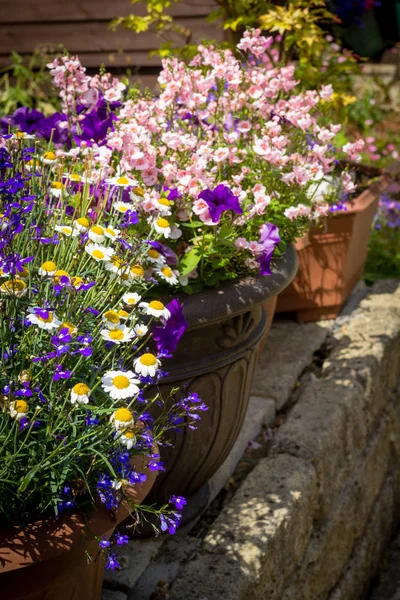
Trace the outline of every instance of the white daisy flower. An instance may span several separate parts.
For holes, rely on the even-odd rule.
[[[119,441],[129,450],[136,444],[136,436],[133,430],[131,429],[123,429],[118,437]]]
[[[130,306],[134,306],[138,304],[141,299],[140,295],[134,292],[135,293],[127,293],[122,296],[122,300],[126,305]]]
[[[125,407],[121,407],[116,410],[112,415],[110,419],[114,426],[117,431],[124,430],[128,428],[134,424],[133,415],[129,409]]]
[[[88,218],[84,217],[81,217],[75,220],[74,221],[74,226],[80,233],[84,233],[88,230],[90,226],[90,222]]]
[[[50,194],[57,198],[60,198],[62,194],[65,189],[65,184],[64,184],[60,181],[55,181],[51,183]]]
[[[38,271],[41,276],[52,276],[56,273],[57,269],[57,268],[56,264],[52,261],[45,261],[41,266]]]
[[[23,280],[18,278],[13,278],[15,279],[10,279],[4,282],[0,286],[0,294],[12,295],[18,298],[23,297],[27,292],[27,285]]]
[[[156,219],[153,224],[155,229],[157,233],[162,234],[166,238],[170,237],[171,231],[171,227],[167,219],[166,219],[162,217],[157,219]]]
[[[127,320],[129,318],[130,314],[126,311],[122,309],[119,309],[117,312],[118,316],[120,319],[121,320]]]
[[[121,325],[117,327],[110,330],[107,329],[100,331],[100,334],[104,340],[111,342],[118,345],[124,343],[131,341],[135,336],[135,332],[129,328],[124,325]]]
[[[125,175],[124,175],[122,176],[121,176],[109,178],[105,180],[108,184],[120,187],[136,186],[138,183],[138,181],[129,177]]]
[[[171,315],[170,311],[164,306],[164,304],[157,300],[154,300],[149,303],[145,302],[142,302],[138,305],[143,309],[144,314],[150,315],[154,316],[158,318],[163,317],[167,320]]]
[[[125,202],[119,201],[113,203],[113,208],[119,212],[124,214],[125,213],[134,209],[133,205]]]
[[[61,324],[61,322],[56,316],[53,312],[39,307],[29,307],[28,312],[27,321],[33,324],[38,325],[40,329],[50,330],[58,328]]]
[[[165,257],[159,252],[154,248],[151,247],[147,252],[146,255],[148,261],[154,264],[158,265],[162,265],[165,261]]]
[[[54,152],[48,151],[50,152],[46,152],[43,154],[41,159],[43,163],[49,165],[49,164],[53,164],[56,160],[57,158]]]
[[[105,372],[105,374],[102,378],[102,387],[106,393],[107,393],[114,399],[121,399],[130,398],[136,395],[139,391],[139,387],[137,386],[140,382],[132,371],[112,371]]]
[[[168,199],[164,197],[161,197],[155,200],[154,201],[154,205],[160,213],[162,215],[167,216],[171,215],[171,207],[172,203]]]
[[[59,225],[55,226],[55,231],[56,231],[63,234],[68,237],[73,236],[71,237],[76,237],[79,235],[79,231],[77,229],[67,225],[65,225],[57,226]]]
[[[120,233],[120,230],[112,227],[110,226],[109,226],[104,230],[104,234],[106,238],[113,240],[117,239]]]
[[[141,357],[134,359],[134,368],[135,372],[145,377],[148,376],[154,377],[161,364],[160,360],[154,355],[150,353],[145,353]]]
[[[111,271],[111,272],[120,274],[124,272],[127,268],[127,265],[125,261],[121,258],[115,255],[111,257],[111,259],[105,266],[106,270]]]
[[[129,192],[129,196],[133,203],[135,207],[143,200],[144,195],[144,191],[140,188],[137,187],[135,188]]]
[[[120,318],[117,311],[113,310],[108,310],[103,314],[102,318],[105,324],[105,325],[108,329],[112,329],[117,328],[120,324]]]
[[[16,132],[17,133],[12,134],[11,139],[35,139],[36,137],[36,136],[32,134],[28,134],[24,132],[20,131]]]
[[[134,326],[134,331],[137,337],[139,338],[143,337],[147,334],[148,330],[148,328],[146,325],[139,323]]]
[[[111,249],[113,248],[108,248],[95,243],[91,244],[85,245],[85,251],[97,261],[103,261],[110,262],[115,250]]]
[[[19,421],[24,418],[28,415],[29,409],[28,403],[24,400],[18,400],[11,403],[10,402],[9,408],[9,412],[12,418],[14,418]]]
[[[168,282],[169,284],[174,285],[178,284],[178,278],[176,274],[172,271],[170,267],[166,266],[164,266],[156,270],[156,274],[162,279]]]
[[[89,396],[90,390],[88,386],[84,383],[77,383],[71,390],[71,402],[73,405],[78,404],[89,404]]]
[[[104,241],[105,237],[104,232],[105,234],[104,229],[102,226],[98,225],[93,225],[89,230],[88,235],[89,239],[96,243],[100,244]]]

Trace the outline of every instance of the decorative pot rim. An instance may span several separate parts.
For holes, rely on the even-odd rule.
[[[272,275],[264,276],[251,276],[241,279],[225,281],[216,288],[209,288],[193,295],[178,294],[176,297],[183,302],[183,312],[191,328],[220,321],[225,318],[234,316],[263,303],[271,297],[280,293],[294,279],[298,266],[296,250],[292,244],[288,244],[285,253],[275,260]]]
[[[129,516],[130,510],[124,501],[116,511],[108,511],[99,503],[93,511],[91,516],[87,517],[80,511],[63,514],[60,518],[52,517],[47,517],[28,524],[14,526],[8,530],[0,531],[0,575],[12,571],[50,560],[92,541],[93,535],[100,536],[114,530],[116,526]],[[143,484],[135,484],[126,494],[130,499],[134,499],[137,504],[141,504],[155,483],[157,473],[146,469],[147,479]],[[133,461],[144,460],[144,456],[133,456]],[[146,456],[146,464],[150,461]],[[143,469],[142,465],[136,468]]]

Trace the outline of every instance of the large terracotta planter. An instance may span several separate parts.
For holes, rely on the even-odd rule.
[[[184,313],[189,325],[172,359],[162,363],[169,375],[160,387],[165,395],[173,386],[181,386],[186,383],[188,391],[197,393],[208,406],[208,411],[201,413],[201,420],[195,432],[184,426],[180,433],[171,434],[172,448],[161,448],[161,453],[166,469],[159,477],[147,500],[159,504],[166,503],[172,494],[185,496],[189,501],[183,517],[186,521],[203,509],[208,499],[205,485],[226,459],[240,432],[247,409],[257,357],[259,345],[271,323],[276,297],[292,280],[298,267],[295,249],[290,245],[285,255],[278,259],[273,275],[226,282],[216,289],[210,289],[195,295],[182,297],[184,304]],[[268,315],[263,309],[268,301]]]
[[[292,283],[279,295],[276,309],[276,313],[294,313],[299,322],[336,318],[348,296],[356,284],[362,277],[367,256],[369,234],[373,217],[376,211],[380,196],[390,182],[389,175],[382,175],[379,179],[357,197],[346,211],[339,211],[327,221],[325,228],[314,228],[295,244],[298,254],[299,269]]]
[[[49,518],[38,521],[27,526],[15,527],[8,531],[0,531],[0,599],[5,600],[96,600],[100,599],[104,569],[104,561],[100,555],[94,562],[87,562],[86,551],[91,557],[96,557],[98,548],[97,543],[88,530],[97,535],[109,538],[118,524],[129,515],[129,509],[122,505],[114,515],[100,507],[89,521],[79,514],[66,515],[59,519]],[[142,502],[154,483],[156,476],[154,472],[146,470],[147,478],[145,483],[132,489],[129,495],[137,504]],[[143,457],[133,459],[138,470],[143,470]]]

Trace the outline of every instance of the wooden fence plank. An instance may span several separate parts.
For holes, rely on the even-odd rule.
[[[140,15],[146,15],[145,5],[139,4],[133,6],[128,0],[18,0],[0,0],[0,24],[11,23],[47,22],[101,20],[108,21],[119,16],[124,16],[134,13]],[[186,0],[186,2],[173,5],[168,12],[175,17],[188,17],[205,16],[216,7],[215,0]]]
[[[0,55],[7,55],[13,50],[23,54],[30,53],[37,45],[60,44],[73,54],[86,52],[115,53],[119,50],[134,52],[136,51],[145,52],[159,47],[161,40],[157,35],[151,32],[146,32],[138,35],[130,31],[122,29],[115,33],[110,30],[104,22],[97,22],[90,21],[83,23],[63,23],[45,24],[39,23],[34,25],[24,24],[0,25]],[[192,30],[192,41],[197,44],[203,37],[212,38],[220,42],[223,38],[223,31],[216,26],[211,26],[201,18],[180,19],[179,24],[186,28]],[[172,34],[171,38],[178,42],[181,38],[176,34]]]

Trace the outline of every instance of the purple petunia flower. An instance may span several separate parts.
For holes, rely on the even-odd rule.
[[[225,211],[230,210],[238,214],[242,214],[243,210],[240,206],[238,197],[234,195],[230,188],[220,183],[214,190],[208,189],[201,192],[198,197],[206,202],[208,206],[210,215],[213,223],[218,223],[221,215]]]
[[[179,341],[186,330],[188,326],[188,324],[183,314],[183,305],[177,299],[173,299],[166,307],[170,311],[171,315],[168,320],[164,321],[164,327],[158,326],[153,327],[152,331],[152,335],[157,347],[158,353],[168,357],[173,353],[177,346]]]

